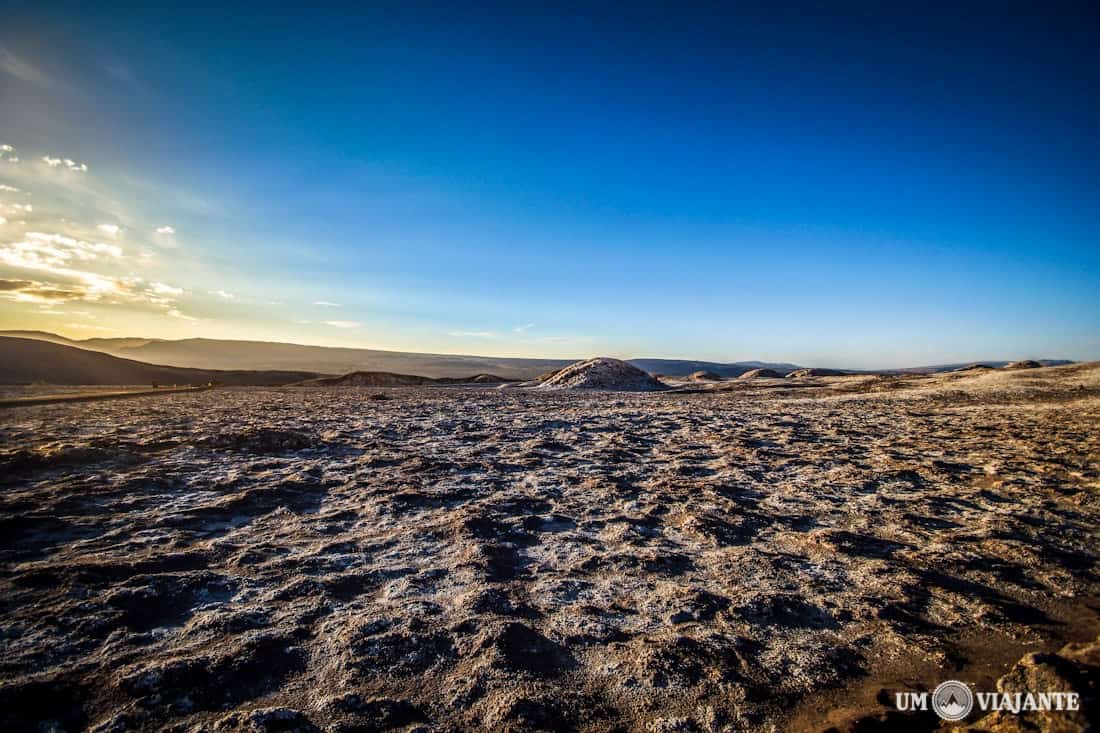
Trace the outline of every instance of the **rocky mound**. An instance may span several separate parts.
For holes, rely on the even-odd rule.
[[[1089,713],[1095,714],[1100,678],[1100,639],[1092,642],[1068,644],[1057,653],[1031,653],[1023,657],[997,684],[998,691],[1009,696],[1034,694],[1038,692],[1076,693],[1080,699],[1080,711],[1048,711],[1023,709],[1019,712],[999,711],[982,718],[970,731],[987,731],[991,733],[1022,733],[1026,731],[1091,731],[1096,720]]]
[[[816,377],[839,376],[843,376],[849,373],[840,370],[823,368],[802,368],[793,371],[785,375],[789,378]]]
[[[994,369],[991,366],[980,363],[976,363],[956,368],[952,371],[958,372],[977,371],[984,371]]]
[[[390,387],[468,384],[501,384],[512,380],[489,374],[479,374],[469,377],[443,378],[432,378],[423,376],[371,371],[358,371],[335,377],[318,378],[302,382],[298,386],[341,386],[364,387]]]
[[[774,370],[766,368],[758,368],[745,372],[737,378],[744,380],[762,378],[777,378],[781,376],[779,373]]]
[[[543,389],[585,389],[615,391],[657,391],[667,389],[664,385],[649,374],[621,360],[605,357],[599,357],[578,362],[559,370],[538,386]]]
[[[690,374],[688,378],[693,381],[719,381],[723,378],[714,372],[702,370],[704,371],[697,371]]]
[[[1041,368],[1043,365],[1037,361],[1031,360],[1022,360],[1018,361],[1015,361],[1005,365],[1001,368],[1008,370],[1031,369]]]
[[[426,377],[385,372],[363,371],[358,371],[335,377],[319,378],[300,383],[304,386],[354,386],[377,387],[400,386],[418,386],[434,384],[436,380]]]
[[[501,384],[513,381],[517,381],[491,374],[482,373],[466,378],[441,378],[436,381],[441,383],[460,384]]]

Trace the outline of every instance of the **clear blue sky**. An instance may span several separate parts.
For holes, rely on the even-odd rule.
[[[1025,15],[847,5],[773,12],[732,9],[729,4],[592,5],[586,10],[510,4],[313,4],[279,9],[268,4],[180,5],[8,2],[0,23],[0,143],[12,147],[0,165],[0,192],[0,328],[39,327],[76,336],[218,336],[461,353],[578,357],[596,354],[789,361],[828,366],[881,367],[997,358],[1056,357],[1100,360],[1100,15],[1083,4]]]

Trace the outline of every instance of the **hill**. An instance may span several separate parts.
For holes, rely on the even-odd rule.
[[[737,377],[753,369],[767,368],[784,374],[799,368],[796,364],[750,361],[723,363],[703,361],[646,358],[628,359],[630,364],[652,374],[660,374],[676,377],[686,377],[696,372],[709,372],[722,378]]]
[[[381,372],[439,378],[465,378],[478,373],[507,375],[519,379],[533,379],[549,371],[554,371],[575,363],[573,359],[541,359],[401,352],[370,349],[329,347],[273,342],[207,339],[201,338],[170,340],[142,338],[96,338],[76,340],[41,331],[0,331],[0,335],[43,340],[152,364],[203,369],[304,371],[325,374],[347,374],[355,372]],[[643,371],[685,377],[696,371],[709,371],[724,377],[733,377],[755,368],[771,368],[784,373],[798,367],[790,364],[772,364],[761,362],[717,363],[704,361],[640,358],[627,361]]]
[[[273,385],[290,383],[316,377],[317,373],[292,371],[203,370],[149,364],[40,339],[0,337],[0,384],[28,384],[39,382],[62,385],[97,385],[198,384],[217,382],[230,385]]]
[[[999,368],[1024,362],[1013,362],[1002,360],[984,360],[980,362],[970,362],[914,367],[877,370],[858,370],[862,372],[872,371],[884,374],[930,374],[942,372],[959,371],[966,367],[983,366],[994,368]],[[1059,359],[1041,359],[1031,362],[1039,366],[1062,366],[1074,364],[1073,360]]]
[[[299,383],[298,386],[317,386],[321,387],[336,386],[375,387],[414,386],[476,384],[501,384],[511,381],[516,381],[488,374],[481,374],[458,378],[435,378],[386,372],[372,372],[360,371],[338,376],[316,378]]]
[[[666,390],[666,386],[647,373],[627,362],[605,357],[597,357],[572,364],[558,371],[540,384],[538,389],[557,390],[594,390],[644,392]]]
[[[765,368],[757,368],[745,372],[738,377],[738,379],[745,380],[764,378],[777,378],[783,375],[773,369]]]

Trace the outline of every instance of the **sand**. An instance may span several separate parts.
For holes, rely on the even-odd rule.
[[[925,377],[837,377],[772,390],[753,380],[732,390],[700,393],[394,388],[381,401],[362,389],[231,388],[144,401],[46,405],[0,411],[0,635],[0,728],[7,730],[510,730],[903,730],[905,720],[874,728],[886,715],[881,690],[927,687],[953,675],[991,686],[1025,655],[1097,637],[1100,366],[1081,366]]]

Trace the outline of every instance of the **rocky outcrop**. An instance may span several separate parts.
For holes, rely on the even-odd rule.
[[[774,370],[765,368],[758,368],[746,372],[739,376],[738,379],[745,380],[761,378],[779,378],[781,375]]]
[[[666,386],[649,374],[621,360],[605,357],[599,357],[578,362],[560,370],[544,381],[538,388],[555,390],[570,389],[582,389],[612,391],[625,391],[640,392],[665,390]]]

